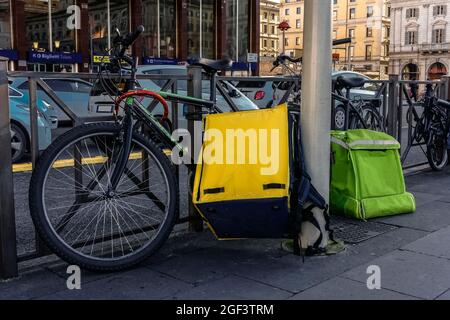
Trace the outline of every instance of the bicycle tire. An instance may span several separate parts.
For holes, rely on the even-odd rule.
[[[446,167],[448,163],[447,140],[443,135],[438,135],[434,132],[430,134],[429,141],[427,145],[427,151],[426,153],[429,164],[433,171],[442,171]],[[440,154],[441,158],[437,158]]]
[[[173,167],[168,158],[155,143],[137,132],[133,132],[133,141],[146,148],[151,154],[159,165],[165,176],[170,194],[170,202],[167,207],[166,217],[160,225],[160,230],[156,237],[147,245],[135,253],[124,257],[113,261],[90,258],[78,253],[60,238],[51,224],[44,209],[44,197],[43,190],[47,175],[59,154],[68,145],[82,138],[102,133],[114,135],[120,133],[120,126],[112,123],[96,123],[77,127],[57,138],[41,156],[32,175],[29,194],[30,211],[36,230],[50,250],[65,261],[91,271],[110,272],[128,269],[146,260],[160,248],[168,238],[178,217],[179,188]]]
[[[361,119],[356,115],[352,115],[350,122],[350,129],[367,129],[381,132],[385,132],[385,126],[383,122],[382,118],[378,113],[378,111],[373,109],[373,107],[365,105],[361,109],[361,117],[365,123],[361,123]]]

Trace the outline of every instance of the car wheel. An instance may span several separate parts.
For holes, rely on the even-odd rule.
[[[346,126],[346,113],[345,109],[341,106],[337,106],[334,113],[334,118],[335,130],[339,130],[341,131],[345,130]]]
[[[15,124],[11,123],[11,146],[12,158],[12,162],[15,163],[21,160],[25,154],[26,148],[26,136],[24,132],[20,127]]]

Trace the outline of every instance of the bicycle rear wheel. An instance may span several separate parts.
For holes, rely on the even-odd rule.
[[[431,168],[435,171],[441,171],[447,166],[448,162],[448,154],[447,150],[448,148],[448,144],[447,139],[445,135],[434,132],[431,135],[429,143],[427,145],[427,157]]]
[[[385,132],[385,127],[382,118],[378,113],[378,112],[371,107],[367,106],[363,106],[361,109],[361,119],[357,115],[353,115],[351,119],[350,125],[350,129],[367,129],[381,132]]]
[[[129,268],[141,262],[159,249],[169,236],[177,216],[178,200],[178,184],[169,159],[154,143],[138,133],[133,134],[131,153],[124,173],[114,194],[107,192],[107,187],[120,151],[120,126],[107,123],[98,123],[75,128],[57,139],[43,154],[33,173],[30,188],[30,204],[31,214],[38,233],[53,252],[71,264],[75,264],[83,268],[98,271],[114,271]]]

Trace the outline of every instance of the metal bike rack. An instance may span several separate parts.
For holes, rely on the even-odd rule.
[[[0,158],[0,280],[18,277],[17,263],[46,255],[50,253],[40,240],[36,239],[36,251],[17,256],[17,253],[14,199],[11,158],[7,152]],[[37,114],[37,92],[38,88],[48,95],[53,101],[56,107],[60,108],[69,118],[74,127],[86,122],[103,121],[110,121],[114,119],[110,116],[85,119],[77,116],[54,92],[42,79],[49,78],[72,78],[83,79],[91,81],[97,78],[97,74],[70,74],[23,72],[6,73],[7,61],[0,58],[0,98],[2,103],[5,107],[9,104],[8,95],[8,77],[27,77],[29,82],[31,133],[31,158],[33,168],[39,159]],[[408,81],[400,81],[397,76],[391,76],[389,81],[370,81],[381,85],[375,97],[382,99],[382,113],[390,133],[398,138],[402,136],[402,105],[405,98],[403,90],[408,85]],[[209,79],[202,74],[202,70],[197,67],[189,67],[187,76],[159,75],[139,75],[137,79],[163,80],[162,90],[177,93],[179,81],[188,81],[188,95],[202,99],[202,81]],[[239,77],[217,76],[216,88],[224,96],[225,102],[233,101],[226,90],[219,90],[224,88],[224,82],[234,83],[238,81],[281,81],[290,83],[280,103],[287,102],[294,89],[299,87],[299,80],[291,77]],[[10,150],[9,108],[0,108],[0,150]],[[189,229],[195,231],[201,231],[204,225],[191,202],[187,216],[182,216],[178,223],[189,223]],[[445,78],[437,86],[437,94],[444,99],[448,99],[450,83],[449,78]],[[170,102],[173,108],[171,122],[174,129],[178,128],[178,121],[179,105],[175,102]],[[192,118],[188,122],[188,130],[193,133],[195,122]],[[195,106],[188,106],[190,113]],[[194,166],[187,168],[193,173]],[[194,160],[196,155],[192,154]]]
[[[10,279],[18,276],[18,263],[50,254],[48,250],[38,236],[35,237],[35,250],[18,256],[17,252],[12,167],[10,156],[0,156],[0,279]],[[73,126],[77,126],[87,122],[104,121],[111,121],[115,118],[111,116],[101,116],[93,118],[82,118],[75,114],[65,102],[56,95],[43,79],[73,78],[91,81],[97,79],[98,74],[86,74],[19,72],[6,73],[7,60],[0,60],[0,90],[3,105],[9,105],[8,94],[8,77],[28,77],[29,86],[30,127],[31,135],[30,143],[31,165],[33,169],[39,159],[38,130],[37,89],[42,90],[52,101],[56,107],[61,109],[70,120]],[[159,75],[138,75],[137,79],[163,80],[164,84],[161,90],[177,93],[178,89],[178,81],[188,81],[188,95],[202,99],[202,81],[206,79],[201,68],[189,67],[187,76]],[[0,108],[0,147],[4,150],[11,150],[11,140],[9,126],[9,108]],[[223,81],[261,81],[261,78],[253,77],[246,78],[234,77],[217,77],[217,89],[233,110],[233,100],[227,91],[223,89]],[[191,231],[202,231],[203,223],[191,202],[187,216],[179,219],[178,223],[188,223]],[[178,128],[178,119],[179,105],[175,102],[169,102],[172,106],[172,113],[171,122],[174,129]],[[266,81],[279,81],[292,82],[291,88],[295,87],[293,81],[282,77],[268,77]],[[196,122],[188,119],[188,129],[192,133]],[[292,91],[288,91],[283,98],[282,102],[286,101]],[[193,171],[195,166],[191,166],[188,170]],[[82,179],[81,174],[75,178]],[[154,108],[157,104],[148,106]],[[196,107],[187,106],[192,109]]]
[[[16,237],[14,198],[14,192],[12,172],[11,167],[12,167],[11,152],[4,152],[0,159],[0,280],[14,278],[18,276]],[[11,151],[11,140],[10,125],[8,84],[7,69],[8,59],[0,57],[0,105],[2,106],[0,109],[0,150]]]

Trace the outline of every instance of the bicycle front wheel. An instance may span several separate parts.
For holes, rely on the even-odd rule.
[[[120,126],[108,123],[98,123],[78,127],[59,137],[42,155],[33,173],[30,188],[30,210],[37,231],[51,250],[66,261],[86,269],[98,271],[114,271],[129,268],[141,262],[157,251],[169,236],[177,217],[178,199],[178,184],[171,164],[168,158],[154,143],[138,133],[133,134],[131,151],[127,165],[117,188],[113,194],[107,190],[109,182],[121,149]]]

